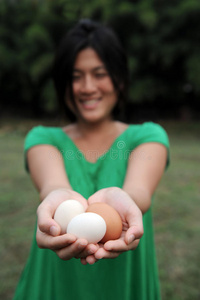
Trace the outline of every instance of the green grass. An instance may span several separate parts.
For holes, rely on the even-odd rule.
[[[171,165],[163,177],[157,190],[153,208],[154,214],[155,232],[155,236],[157,251],[157,255],[163,300],[195,300],[200,299],[199,279],[200,277],[200,216],[200,127],[200,123],[185,123],[167,122],[162,124],[169,134],[171,146]],[[37,193],[34,188],[29,177],[24,170],[23,159],[23,143],[25,134],[31,126],[36,123],[30,122],[18,122],[8,126],[9,122],[1,124],[0,133],[0,237],[0,247],[1,265],[0,272],[0,299],[7,300],[11,299],[20,275],[28,256],[33,234],[35,221],[36,209],[39,202]]]
[[[200,124],[174,123],[170,124],[163,124],[167,130],[170,137],[171,149],[171,163],[170,167],[163,177],[156,194],[156,198],[154,208],[155,236],[156,240],[159,269],[163,299],[178,300],[193,300],[200,299],[199,278],[200,280],[200,224],[200,160]]]

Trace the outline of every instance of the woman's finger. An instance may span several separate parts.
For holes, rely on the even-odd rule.
[[[43,232],[38,228],[37,230],[36,237],[37,243],[39,247],[39,248],[50,249],[55,251],[56,250],[60,249],[69,245],[75,242],[76,241],[76,237],[74,235],[68,234],[61,235],[57,236],[54,237]]]
[[[108,251],[119,252],[121,253],[122,252],[136,249],[138,245],[140,240],[139,239],[135,239],[130,243],[127,245],[125,241],[121,239],[118,240],[105,242],[104,249]]]
[[[53,210],[51,206],[45,205],[43,205],[43,203],[38,207],[37,212],[37,221],[39,230],[49,235],[56,236],[60,235],[61,229],[60,227],[53,218],[54,211]]]
[[[87,240],[83,239],[78,239],[73,243],[68,246],[68,247],[60,249],[56,251],[55,251],[58,256],[63,260],[68,260],[79,255],[79,253],[80,253],[84,250],[88,243]]]
[[[114,251],[112,252],[113,251],[108,251],[104,248],[100,248],[94,255],[94,256],[96,259],[97,260],[103,259],[103,258],[105,259],[108,258],[106,259],[110,258],[110,259],[118,257],[121,252]]]
[[[92,255],[99,249],[99,245],[97,244],[88,244],[86,248],[85,246],[85,249],[76,256],[75,258],[86,258],[88,256]]]
[[[126,215],[125,214],[126,221],[128,225],[128,228],[126,232],[125,237],[124,239],[127,245],[128,245],[134,241],[136,239],[140,239],[142,236],[144,232],[143,227],[143,222],[142,213],[138,207],[133,203],[129,208]]]

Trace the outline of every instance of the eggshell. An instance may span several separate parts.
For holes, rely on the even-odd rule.
[[[60,225],[61,229],[61,234],[67,233],[66,232],[66,230],[68,225],[72,218],[79,214],[83,213],[85,210],[83,206],[79,201],[70,199],[71,200],[67,200],[61,203],[57,208],[54,215],[54,220]]]
[[[107,229],[105,234],[101,241],[103,243],[104,243],[109,240],[113,240],[117,239],[121,236],[122,230],[122,221],[120,216],[118,212],[111,206],[105,203],[100,202],[96,202],[88,206],[86,212],[92,212],[100,215],[105,220]]]
[[[102,239],[105,234],[106,230],[106,224],[103,218],[99,215],[94,213],[91,213],[87,212],[89,213],[84,213],[76,216],[72,219],[68,225],[67,229],[67,233],[73,234],[74,235],[78,238],[84,238],[90,243],[97,243]]]

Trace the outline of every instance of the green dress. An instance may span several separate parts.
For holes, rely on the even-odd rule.
[[[103,259],[92,265],[82,265],[79,260],[73,259],[66,261],[60,260],[53,251],[46,249],[39,249],[36,243],[35,234],[29,258],[23,272],[15,293],[14,300],[66,300],[70,299],[77,300],[131,300],[160,300],[159,282],[156,261],[153,232],[152,217],[152,210],[151,208],[143,215],[144,229],[144,234],[136,250],[127,252],[114,259]],[[148,142],[157,142],[166,146],[169,154],[169,144],[168,137],[164,129],[159,125],[151,122],[147,122],[139,125],[130,125],[114,142],[108,151],[103,155],[94,163],[87,161],[79,150],[72,141],[61,128],[37,126],[30,131],[27,136],[25,142],[25,152],[34,145],[43,144],[48,144],[53,145],[59,149],[63,157],[66,170],[70,183],[73,189],[83,195],[86,199],[95,192],[100,189],[113,186],[122,188],[127,168],[128,159],[132,152],[138,145]],[[141,159],[151,159],[145,153],[141,153]]]

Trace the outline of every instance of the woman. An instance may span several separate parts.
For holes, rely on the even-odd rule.
[[[59,100],[72,123],[63,128],[37,126],[30,131],[25,142],[25,149],[27,168],[35,185],[39,192],[41,201],[37,211],[38,218],[36,238],[33,242],[30,256],[15,294],[15,299],[37,300],[92,299],[118,299],[122,300],[135,299],[160,299],[158,278],[154,248],[151,207],[153,195],[167,165],[169,144],[165,131],[158,125],[150,122],[139,125],[130,125],[116,120],[116,116],[122,111],[124,106],[128,80],[128,73],[126,57],[120,44],[112,30],[88,20],[82,20],[66,36],[59,47],[54,66],[54,78],[55,86]],[[53,218],[54,213],[59,204],[66,199],[74,199],[80,201],[85,207],[94,202],[105,202],[114,207],[119,213],[123,222],[123,231],[121,237],[114,241],[109,241],[104,244],[90,244],[84,239],[78,239],[74,236],[69,234],[60,235],[60,228]]]

